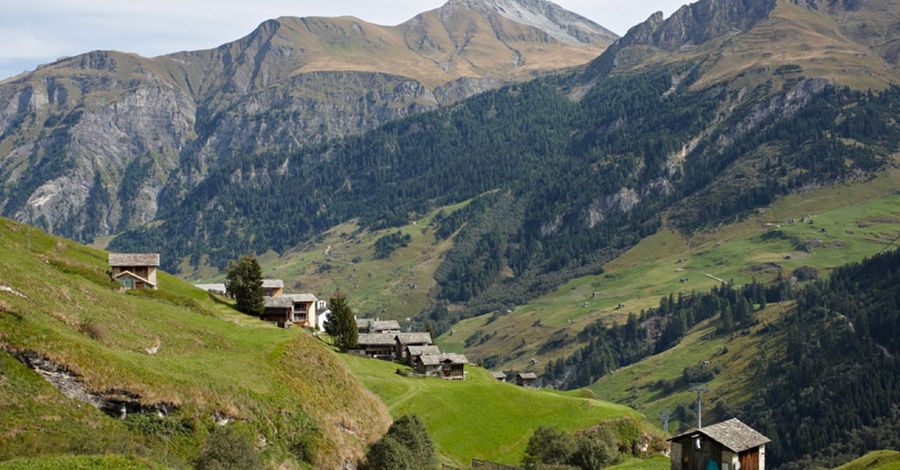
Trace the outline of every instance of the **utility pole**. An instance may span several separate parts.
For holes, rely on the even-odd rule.
[[[697,396],[697,428],[698,430],[702,428],[702,413],[701,398],[701,394],[709,390],[708,384],[702,383],[694,383],[690,385],[692,391],[696,392]]]

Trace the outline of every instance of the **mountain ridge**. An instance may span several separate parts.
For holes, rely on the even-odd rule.
[[[212,49],[179,52],[150,58],[117,51],[95,51],[59,60],[1,83],[0,91],[0,213],[84,242],[153,221],[160,206],[179,198],[204,179],[209,170],[238,155],[280,148],[290,150],[328,139],[356,134],[408,115],[438,108],[484,91],[590,61],[616,37],[589,20],[543,0],[495,0],[483,2],[453,1],[437,9],[425,12],[397,26],[380,26],[352,18],[281,17],[263,22],[248,35]],[[526,24],[509,19],[518,15]]]

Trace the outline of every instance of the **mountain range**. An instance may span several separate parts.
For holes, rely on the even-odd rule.
[[[159,206],[181,198],[224,160],[273,148],[292,150],[331,138],[360,133],[401,117],[443,106],[483,91],[590,61],[618,37],[591,21],[543,0],[455,0],[394,27],[379,26],[354,18],[306,18],[284,17],[264,22],[248,36],[211,50],[183,52],[152,58],[113,51],[95,51],[42,66],[34,71],[0,82],[0,206],[3,214],[82,241],[109,235],[155,220]]]

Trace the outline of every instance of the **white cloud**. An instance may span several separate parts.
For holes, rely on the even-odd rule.
[[[210,48],[246,35],[264,20],[280,16],[354,16],[380,24],[398,24],[422,11],[439,7],[445,0],[334,0],[327,2],[319,0],[244,0],[235,1],[209,0],[30,0],[0,0],[0,78],[7,77],[63,56],[74,55],[96,49],[113,49],[153,56],[183,50]],[[621,34],[659,9],[668,14],[687,0],[557,0],[557,4],[583,15]]]

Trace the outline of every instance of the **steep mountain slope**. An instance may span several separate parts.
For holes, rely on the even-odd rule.
[[[363,447],[381,435],[391,420],[384,405],[358,382],[331,350],[303,332],[282,330],[239,313],[175,278],[162,273],[160,291],[117,293],[106,273],[106,253],[46,235],[32,228],[0,218],[0,410],[0,460],[54,454],[107,454],[136,455],[171,468],[187,468],[211,428],[230,420],[258,436],[266,460],[279,464],[339,468],[345,461],[356,462],[362,455]]]
[[[660,12],[634,28],[590,66],[593,72],[585,76],[591,82],[607,75],[689,60],[698,65],[695,88],[727,80],[738,81],[766,80],[772,73],[821,77],[860,89],[880,88],[899,83],[896,43],[900,37],[900,6],[889,0],[859,2],[849,1],[822,2],[813,0],[707,0],[684,6],[666,20]]]
[[[295,149],[320,140],[362,132],[401,117],[444,105],[502,84],[529,79],[540,73],[587,63],[615,39],[615,35],[588,20],[542,0],[454,1],[395,27],[374,25],[354,18],[281,18],[263,23],[251,35],[214,49],[147,58],[113,51],[97,51],[42,66],[35,71],[0,82],[0,204],[3,214],[73,238],[87,240],[153,221],[161,204],[179,200],[215,167],[236,156],[274,148]]]

